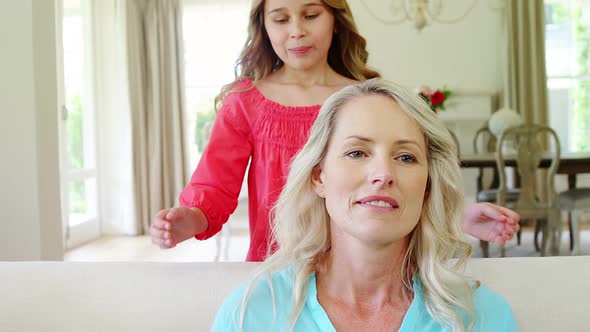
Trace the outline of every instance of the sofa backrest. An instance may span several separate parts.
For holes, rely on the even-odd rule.
[[[247,280],[256,266],[256,263],[158,263],[136,262],[0,262],[0,331],[208,331],[218,307],[231,290]],[[479,280],[505,297],[512,306],[522,331],[588,331],[587,318],[590,313],[590,256],[572,257],[475,259],[469,261],[466,274]]]

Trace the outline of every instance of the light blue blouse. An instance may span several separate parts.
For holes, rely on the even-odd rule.
[[[251,290],[244,319],[243,332],[288,331],[290,316],[293,310],[292,281],[293,274],[291,269],[286,269],[272,274],[272,282],[275,305],[273,305],[268,278],[261,278]],[[490,289],[481,285],[474,293],[473,298],[475,313],[475,323],[473,331],[490,332],[503,331],[507,332],[518,331],[515,318],[509,305],[505,299]],[[336,332],[327,314],[318,301],[315,274],[311,274],[308,290],[308,294],[303,308],[296,323],[294,331],[298,332],[323,331]],[[422,284],[418,278],[414,278],[413,288],[414,292],[414,298],[403,320],[399,332],[417,331],[426,332],[451,331],[447,328],[444,328],[429,315],[424,304],[424,294]],[[233,292],[224,302],[218,312],[212,327],[211,331],[218,332],[240,331],[239,324],[243,295],[249,283],[245,283]]]

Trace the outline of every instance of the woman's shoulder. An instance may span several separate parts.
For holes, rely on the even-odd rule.
[[[494,308],[502,307],[503,308],[508,307],[509,309],[510,306],[506,299],[498,293],[492,289],[484,285],[479,285],[475,290],[473,294],[473,300],[474,306],[484,309],[489,307]]]
[[[274,321],[280,320],[283,312],[289,312],[289,306],[292,306],[292,272],[289,268],[280,271],[263,275],[253,282],[251,280],[245,282],[231,292],[229,296],[225,299],[218,312],[213,326],[212,331],[229,331],[238,330],[244,299],[248,300],[244,314],[244,327],[253,326],[266,326]],[[280,308],[280,312],[276,310]],[[245,331],[249,331],[246,327]]]
[[[256,111],[261,101],[256,91],[252,81],[249,79],[241,79],[231,84],[225,93],[220,107],[217,113],[217,116],[227,118],[227,117],[234,118],[234,122],[238,122],[243,124],[248,123],[252,123],[256,117],[257,112]]]
[[[254,301],[266,301],[268,296],[271,294],[271,284],[272,286],[272,291],[276,296],[278,291],[288,290],[291,291],[293,280],[293,272],[291,267],[274,272],[265,273],[255,280],[251,279],[243,283],[233,291],[231,296],[242,297],[247,291],[249,297]],[[282,295],[279,291],[278,295]]]
[[[255,88],[254,84],[252,80],[248,78],[244,78],[236,81],[230,84],[224,99],[224,103],[230,100],[238,100],[249,94]]]
[[[480,285],[473,293],[473,305],[475,314],[476,324],[477,325],[475,331],[518,331],[518,329],[512,308],[506,299],[494,290],[484,285]]]
[[[248,89],[254,86],[253,80],[249,78],[244,78],[237,80],[234,84],[234,85],[230,91],[231,92],[242,92],[243,89]]]

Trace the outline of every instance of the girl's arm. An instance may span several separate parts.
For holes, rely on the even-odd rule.
[[[520,216],[512,210],[490,203],[476,203],[465,206],[464,215],[463,230],[467,233],[481,240],[502,244],[511,239],[518,232]]]
[[[251,127],[239,105],[244,105],[237,100],[240,94],[228,95],[222,107],[217,114],[208,144],[190,181],[180,195],[180,202],[183,207],[198,208],[205,215],[207,225],[205,231],[195,235],[197,239],[206,239],[214,235],[221,230],[222,225],[226,222],[237,206],[239,193],[241,188],[246,168],[253,150]]]
[[[153,243],[159,246],[163,249],[173,248],[179,243],[191,238],[207,229],[208,223],[205,215],[199,208],[174,207],[170,209],[164,209],[160,211],[153,217],[149,232]]]

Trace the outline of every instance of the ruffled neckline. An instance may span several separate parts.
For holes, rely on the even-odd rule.
[[[307,114],[311,116],[317,116],[317,113],[321,106],[321,104],[302,106],[289,106],[281,104],[273,100],[266,97],[256,86],[251,80],[244,80],[245,87],[249,88],[252,93],[254,99],[257,103],[266,105],[269,108],[276,112],[276,111],[288,113]]]

